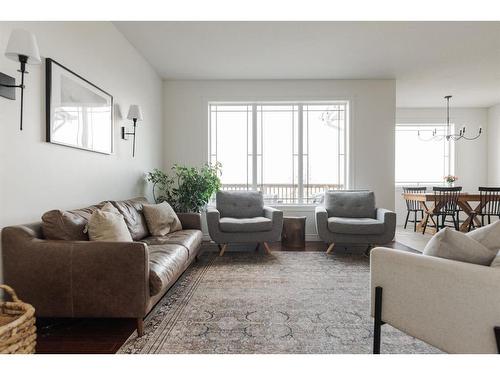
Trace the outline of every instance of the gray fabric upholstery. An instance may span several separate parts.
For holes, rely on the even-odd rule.
[[[222,232],[257,232],[268,231],[272,230],[272,220],[264,217],[242,218],[236,218],[224,217],[220,219],[219,225]]]
[[[281,238],[281,234],[283,222],[283,212],[279,210],[269,207],[263,207],[260,216],[269,219],[272,224],[270,229],[265,231],[245,231],[231,232],[222,230],[220,223],[225,218],[221,218],[221,213],[214,207],[208,207],[206,215],[208,228],[211,239],[215,242],[220,244],[231,243],[249,243],[264,242],[279,241]]]
[[[384,232],[385,228],[383,221],[378,220],[369,218],[353,218],[333,217],[329,217],[328,220],[328,229],[332,232],[336,233],[351,234],[380,234]]]
[[[373,192],[367,191],[325,191],[324,205],[329,215],[330,216],[350,218],[375,218],[375,197]]]
[[[216,197],[216,205],[217,209],[220,213],[221,217],[244,218],[249,218],[263,216],[263,212],[264,204],[262,192],[258,191],[218,191]]]
[[[346,224],[345,220],[349,218],[352,219],[352,215],[340,217],[345,221],[337,220],[337,224],[330,224],[330,226],[336,227],[343,226],[342,233],[334,232],[329,228],[329,218],[337,217],[337,215],[330,215],[326,207],[318,206],[315,211],[316,221],[316,228],[319,236],[325,243],[352,244],[384,244],[393,240],[396,226],[396,214],[386,209],[374,208],[374,213],[369,216],[361,219],[372,219],[383,224],[383,231],[375,234],[375,227],[379,228],[378,224],[373,227],[362,229],[361,227],[357,232],[353,228],[349,228],[346,233]],[[343,196],[351,202],[352,193],[364,193],[357,196],[359,198],[365,195],[367,206],[371,206],[371,202],[374,197],[373,193],[363,191],[361,192],[345,192],[339,194],[346,194],[345,196],[337,195],[334,199],[342,199]],[[367,221],[362,221],[358,224],[366,225]],[[338,192],[326,192],[329,194]],[[343,207],[347,206],[346,202]],[[352,221],[350,224],[355,225]],[[368,210],[365,212],[368,214]]]

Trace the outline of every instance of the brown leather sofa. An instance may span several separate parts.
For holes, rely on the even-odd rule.
[[[162,297],[184,271],[199,254],[202,238],[200,214],[178,214],[183,230],[160,237],[150,237],[142,211],[142,204],[147,203],[146,198],[134,198],[128,201],[110,201],[123,215],[134,242],[105,242],[89,241],[83,229],[93,209],[99,205],[72,211],[50,211],[44,214],[43,222],[7,227],[2,230],[2,250],[5,282],[14,288],[20,298],[34,306],[38,317],[107,317],[136,318],[138,334],[143,335],[143,318]]]

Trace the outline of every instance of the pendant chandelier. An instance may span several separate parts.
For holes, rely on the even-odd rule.
[[[470,137],[466,137],[466,127],[464,126],[460,129],[458,133],[451,133],[450,116],[450,112],[449,103],[452,96],[448,95],[444,97],[447,102],[447,114],[446,127],[445,131],[439,131],[435,128],[432,132],[432,136],[429,138],[424,138],[420,136],[420,131],[417,132],[420,140],[427,141],[435,140],[436,141],[443,141],[441,140],[451,141],[449,140],[457,141],[462,139],[467,140],[474,140],[480,137],[482,133],[482,128],[480,127],[478,132],[476,136]]]

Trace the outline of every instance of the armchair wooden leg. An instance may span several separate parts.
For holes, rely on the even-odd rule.
[[[220,251],[219,256],[223,256],[225,252],[228,245],[229,244],[223,244]]]
[[[375,287],[375,304],[374,311],[374,333],[373,350],[373,354],[380,354],[381,336],[381,327],[384,323],[381,318],[382,316],[382,287],[378,286],[379,287]]]
[[[263,242],[264,248],[266,252],[266,253],[271,254],[271,250],[267,242]]]
[[[143,318],[137,318],[137,331],[138,337],[140,337],[144,335],[144,322]]]
[[[334,243],[331,243],[328,247],[326,251],[326,254],[330,254],[333,250],[334,246]]]
[[[258,252],[260,246],[260,242],[259,244],[258,242],[254,250],[256,252]]]

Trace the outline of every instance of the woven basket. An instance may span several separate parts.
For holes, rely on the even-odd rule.
[[[0,285],[0,289],[5,291],[4,295],[9,294],[13,302],[0,302],[0,354],[29,354],[35,352],[36,340],[35,309],[29,304],[23,302],[18,298],[13,289],[5,285]]]

